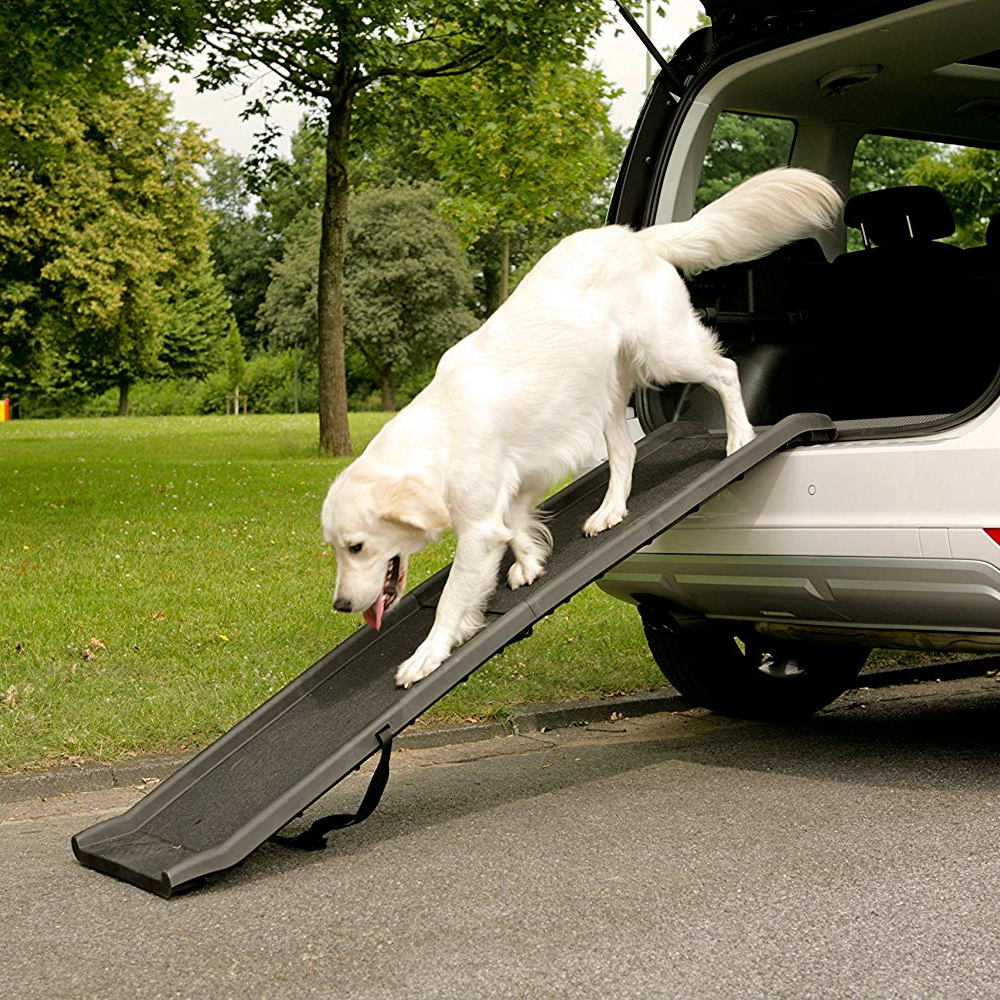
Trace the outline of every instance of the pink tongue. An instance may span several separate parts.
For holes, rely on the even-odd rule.
[[[363,613],[365,622],[375,629],[380,631],[386,600],[386,596],[383,592],[373,605]]]

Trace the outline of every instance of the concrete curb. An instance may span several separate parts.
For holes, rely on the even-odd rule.
[[[508,735],[521,735],[561,728],[634,718],[655,713],[685,711],[693,707],[669,687],[655,691],[588,701],[583,700],[552,704],[524,705],[513,711],[507,721],[460,725],[424,730],[411,728],[397,738],[395,745],[402,749],[425,749],[476,742]],[[115,788],[141,788],[167,777],[190,759],[190,755],[165,755],[149,757],[139,757],[112,764],[88,764],[77,766],[60,766],[41,772],[0,775],[0,804]],[[999,681],[1000,656],[985,656],[954,662],[863,673],[856,684],[859,690],[893,687],[910,684],[996,674]]]
[[[522,706],[511,714],[506,723],[491,722],[443,727],[430,730],[407,730],[397,738],[394,745],[402,749],[426,749],[481,741],[507,735],[522,734],[641,716],[661,712],[687,710],[691,705],[667,690],[598,700]],[[46,771],[0,775],[0,804],[82,792],[108,790],[116,788],[140,788],[166,778],[189,760],[191,755],[164,755],[135,758],[109,765],[96,763],[73,766],[58,766]]]

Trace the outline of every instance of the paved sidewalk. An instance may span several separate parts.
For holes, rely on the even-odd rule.
[[[994,998],[1000,990],[1000,958],[991,945],[1000,914],[995,890],[1000,864],[996,848],[1000,683],[980,677],[856,691],[813,719],[783,726],[728,721],[694,710],[399,753],[383,804],[365,824],[336,834],[330,851],[314,855],[267,844],[236,869],[187,895],[166,901],[77,865],[69,848],[69,835],[132,804],[142,792],[122,787],[0,805],[0,892],[4,957],[0,996],[28,1000],[299,998],[601,997],[758,998]],[[302,818],[354,808],[367,778],[349,777]]]

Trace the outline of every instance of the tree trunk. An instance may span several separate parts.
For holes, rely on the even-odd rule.
[[[482,303],[484,311],[484,318],[491,316],[501,305],[500,294],[501,272],[499,257],[501,237],[499,228],[483,235],[476,245],[473,258],[475,264],[482,272]]]
[[[327,113],[325,194],[322,215],[318,289],[319,420],[321,452],[334,455],[351,455],[352,446],[348,422],[343,304],[343,273],[349,177],[347,159],[353,96],[345,81],[330,100]],[[344,70],[343,77],[349,76],[349,70]]]
[[[388,412],[396,410],[396,390],[394,372],[392,366],[388,366],[382,370],[381,383],[381,402],[382,410]]]
[[[492,315],[501,305],[500,294],[501,275],[497,255],[486,247],[487,242],[492,242],[489,237],[485,237],[479,242],[483,243],[482,273],[483,304],[486,318]]]
[[[501,305],[507,300],[509,293],[510,259],[510,233],[506,230],[501,231],[500,279],[499,302]]]
[[[129,377],[123,374],[119,376],[118,383],[119,394],[118,411],[117,416],[127,416],[128,412],[128,400],[130,385]]]

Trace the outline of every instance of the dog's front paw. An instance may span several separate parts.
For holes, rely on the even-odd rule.
[[[395,680],[396,685],[406,689],[427,676],[440,666],[444,658],[436,655],[431,649],[425,649],[422,644],[414,654],[401,664],[396,673]]]
[[[583,529],[585,535],[591,537],[620,523],[627,514],[627,510],[623,507],[606,508],[602,506],[585,521]]]

